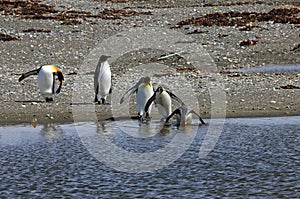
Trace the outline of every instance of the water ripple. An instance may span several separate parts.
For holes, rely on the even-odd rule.
[[[83,145],[73,125],[65,125],[50,127],[51,136],[42,131],[43,127],[39,127],[39,132],[32,128],[19,126],[11,127],[0,127],[0,174],[1,178],[0,193],[1,197],[47,198],[60,197],[71,198],[111,198],[115,197],[132,198],[142,197],[147,198],[161,197],[166,198],[182,197],[195,198],[207,198],[226,197],[230,198],[245,197],[299,198],[299,187],[300,174],[299,169],[300,163],[300,134],[299,117],[292,117],[288,118],[280,118],[228,119],[225,124],[224,129],[215,148],[209,155],[202,159],[198,159],[199,145],[205,136],[199,132],[187,151],[176,161],[162,169],[152,173],[140,173],[132,174],[119,172],[106,166],[94,158]],[[159,134],[149,138],[153,141],[149,144],[147,139],[137,143],[151,145],[154,149],[161,147],[173,137],[165,137]],[[124,139],[131,142],[137,138],[116,133],[108,136],[115,136],[116,143],[120,143]],[[19,137],[12,135],[15,140],[7,143],[2,142],[4,137],[7,141],[8,133],[16,131],[21,132],[25,135]],[[122,142],[123,147],[131,147]]]

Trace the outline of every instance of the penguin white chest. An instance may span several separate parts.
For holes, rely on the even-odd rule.
[[[106,61],[107,65],[106,67],[103,66],[102,70],[100,72],[99,79],[98,77],[99,89],[98,94],[100,95],[99,98],[106,97],[109,93],[111,86],[111,71],[109,66],[107,62]]]
[[[167,92],[163,91],[162,93],[156,96],[156,100],[157,106],[158,111],[162,119],[163,118],[164,118],[170,115],[172,110],[171,109],[171,98]]]
[[[154,92],[152,87],[148,86],[140,86],[138,89],[136,97],[137,97],[137,101],[138,109],[139,114],[143,114],[145,106],[148,100],[152,96]],[[153,106],[150,106],[149,109],[149,114],[151,111],[151,107]]]
[[[38,75],[38,86],[42,95],[50,95],[54,94],[54,82],[53,78],[54,78],[53,72],[54,72],[51,66],[43,66],[39,72]]]

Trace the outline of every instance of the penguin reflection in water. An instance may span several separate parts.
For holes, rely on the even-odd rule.
[[[169,91],[164,89],[162,86],[159,86],[155,91],[151,98],[148,100],[145,106],[146,118],[150,118],[149,109],[150,105],[154,102],[155,102],[157,108],[160,115],[162,121],[168,117],[172,112],[172,99],[176,100],[180,105],[183,105],[184,104],[181,99]]]
[[[112,91],[111,86],[111,71],[108,61],[107,63],[107,59],[111,56],[102,55],[99,60],[98,64],[95,71],[94,77],[94,81],[95,97],[94,102],[98,102],[98,104],[106,104],[106,99],[109,94],[111,94]]]
[[[121,104],[126,100],[135,92],[136,92],[136,99],[137,103],[138,113],[139,120],[144,120],[144,109],[147,102],[151,97],[154,93],[151,80],[150,77],[146,76],[147,77],[141,77],[140,80],[123,95],[120,101],[120,105]],[[148,109],[148,114],[150,114],[151,113],[152,105],[150,105]]]
[[[22,75],[19,79],[19,82],[28,77],[32,75],[38,75],[38,85],[41,95],[45,98],[46,102],[50,102],[53,101],[53,96],[56,94],[60,93],[64,79],[64,75],[63,74],[56,66],[52,65],[44,65],[37,69],[28,72],[23,74]],[[55,89],[56,85],[55,76],[57,76],[60,83],[59,86],[55,92]]]
[[[183,103],[183,105],[173,111],[173,113],[167,117],[166,122],[168,124],[170,119],[175,115],[176,119],[175,125],[177,126],[190,124],[192,123],[193,115],[193,114],[197,116],[198,117],[200,122],[204,125],[205,123],[201,117],[200,116],[200,115],[195,112],[195,111],[188,108]]]

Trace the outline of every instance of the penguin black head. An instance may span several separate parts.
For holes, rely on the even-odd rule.
[[[112,56],[105,55],[101,55],[100,59],[99,60],[100,62],[104,62],[109,58]]]
[[[155,93],[156,92],[160,94],[164,91],[164,88],[161,86],[160,86],[156,89]]]
[[[61,82],[65,81],[64,80],[64,76],[62,72],[61,71],[57,71],[56,73],[58,77],[58,80]]]
[[[147,77],[144,77],[144,83],[151,85],[151,80],[149,76],[145,76]]]
[[[62,85],[64,81],[64,76],[62,72],[62,71],[59,70],[56,66],[52,66],[52,68],[55,72],[52,74],[57,75],[58,79],[60,82],[58,89],[56,91],[57,94],[60,93],[62,86]],[[54,83],[53,85],[53,94],[54,92]],[[54,79],[53,80],[54,82]]]
[[[201,117],[200,116],[200,115],[195,112],[195,111],[188,108],[184,105],[180,106],[182,107],[179,107],[175,110],[174,110],[172,114],[167,117],[166,122],[167,124],[171,118],[175,115],[178,115],[177,120],[177,126],[182,125],[188,124],[189,122],[187,121],[192,119],[191,114],[193,114],[197,116],[202,124],[204,125],[205,123]]]

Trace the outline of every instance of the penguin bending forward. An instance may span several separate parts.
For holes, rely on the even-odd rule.
[[[53,101],[53,96],[56,94],[60,93],[64,79],[64,75],[63,74],[56,66],[52,65],[44,65],[37,69],[28,72],[21,75],[20,79],[19,77],[19,82],[28,77],[32,75],[38,75],[38,85],[41,95],[45,98],[46,102],[50,102]],[[57,76],[60,83],[59,86],[55,92],[55,89],[56,84],[55,80],[55,76]]]
[[[171,118],[175,115],[177,115],[176,121],[175,125],[178,126],[182,125],[191,124],[192,122],[192,115],[194,114],[199,118],[200,122],[204,125],[205,123],[202,118],[201,118],[199,114],[198,114],[193,110],[190,109],[185,106],[187,105],[182,105],[182,106],[174,110],[172,114],[167,117],[166,122],[167,124]]]
[[[109,94],[111,94],[112,91],[111,86],[111,71],[108,61],[107,63],[107,59],[111,56],[102,55],[99,59],[98,64],[95,71],[94,77],[94,81],[95,97],[94,102],[98,102],[98,104],[105,104],[106,99]]]
[[[153,101],[154,101],[156,105],[161,118],[161,120],[163,120],[167,118],[172,112],[172,99],[176,100],[180,105],[183,105],[184,104],[182,100],[172,93],[170,91],[166,90],[161,86],[159,86],[155,91],[151,98],[148,100],[145,106],[146,118],[149,118],[150,116],[149,112],[149,108]]]
[[[150,77],[146,76],[147,77],[141,77],[139,81],[132,87],[127,91],[125,93],[122,97],[120,101],[120,105],[121,104],[127,99],[135,92],[136,92],[136,97],[138,112],[138,116],[141,121],[144,119],[144,109],[147,102],[151,97],[154,93],[153,86],[152,88],[152,83]],[[149,109],[148,112],[150,115],[152,106],[151,104],[148,109]]]

